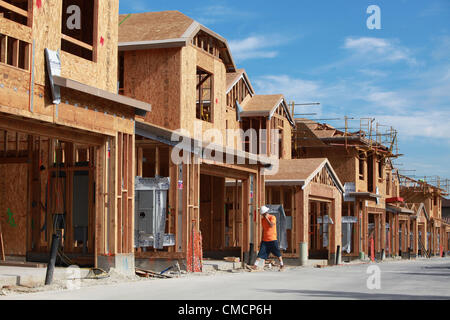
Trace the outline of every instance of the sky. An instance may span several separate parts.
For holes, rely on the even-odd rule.
[[[121,0],[120,5],[120,14],[154,11],[178,10],[194,19],[226,38],[238,68],[245,68],[257,94],[284,94],[287,100],[299,103],[321,102],[321,106],[309,107],[298,107],[295,113],[304,114],[316,113],[310,119],[338,119],[325,121],[338,128],[342,128],[344,115],[350,117],[350,128],[359,131],[361,118],[375,118],[386,129],[392,126],[398,131],[399,152],[405,155],[394,161],[402,173],[419,178],[425,176],[437,176],[450,179],[450,0],[353,0],[231,1],[170,1]],[[381,29],[369,29],[366,21],[373,15],[366,12],[370,5],[377,5],[380,9]]]

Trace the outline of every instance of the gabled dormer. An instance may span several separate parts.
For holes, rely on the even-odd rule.
[[[226,139],[227,83],[227,74],[236,72],[236,68],[226,39],[187,16],[177,11],[165,11],[126,15],[120,16],[119,39],[119,79],[121,94],[145,101],[151,101],[154,113],[141,120],[173,130],[183,129],[194,135],[195,128],[201,128],[201,132],[211,129],[218,129],[223,135],[222,140],[217,137],[213,141],[222,144]]]
[[[264,129],[266,134],[258,135],[258,142],[257,151],[261,154],[266,154],[270,156],[276,156],[281,159],[291,159],[291,147],[292,129],[295,125],[289,110],[285,99],[283,95],[280,94],[276,95],[255,95],[244,100],[242,104],[242,110],[238,110],[242,130],[247,133],[249,129],[254,129],[257,133]],[[249,143],[250,138],[244,141],[245,151],[252,152],[252,147]],[[256,147],[253,146],[254,152]]]
[[[248,76],[244,69],[240,69],[235,72],[227,73],[227,92],[226,90],[227,98],[227,108],[234,110],[239,109],[239,105],[241,105],[249,98],[254,97],[255,93]]]

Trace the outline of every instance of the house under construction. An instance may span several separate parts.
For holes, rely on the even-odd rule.
[[[134,275],[136,266],[160,272],[178,262],[192,272],[202,271],[202,258],[237,257],[243,264],[254,262],[262,234],[259,210],[265,204],[278,211],[286,226],[282,233],[285,255],[304,266],[311,259],[327,260],[331,264],[339,264],[342,259],[431,256],[448,251],[450,223],[442,217],[441,202],[449,190],[400,175],[391,161],[399,156],[396,130],[375,125],[371,119],[362,120],[356,130],[349,127],[347,117],[344,128],[305,119],[296,119],[283,93],[257,94],[246,71],[237,67],[226,39],[178,11],[169,11],[119,15],[119,0],[75,1],[81,12],[81,29],[69,27],[67,9],[74,1],[57,0],[51,1],[0,1],[0,159],[0,260],[21,259],[30,262],[47,262],[54,234],[60,237],[59,262],[64,265],[94,266]]]

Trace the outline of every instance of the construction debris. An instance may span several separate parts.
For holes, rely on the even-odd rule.
[[[136,275],[141,276],[139,277],[149,278],[168,279],[170,279],[174,277],[158,273],[153,271],[136,268]]]

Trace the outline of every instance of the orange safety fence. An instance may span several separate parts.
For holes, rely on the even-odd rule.
[[[203,266],[203,258],[202,241],[202,237],[201,232],[193,229],[190,240],[188,245],[187,260],[187,272],[193,273],[197,273],[202,272]]]

